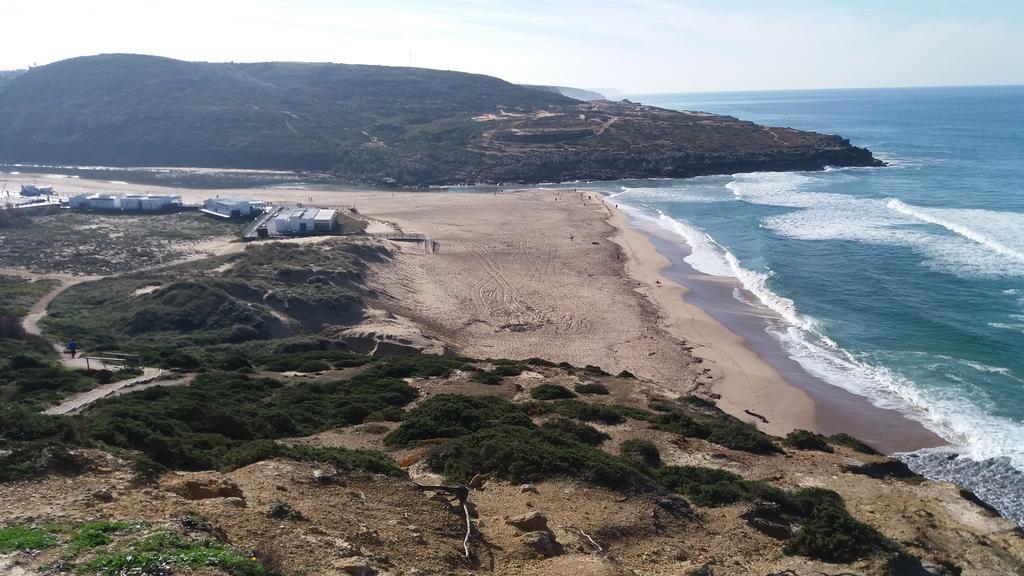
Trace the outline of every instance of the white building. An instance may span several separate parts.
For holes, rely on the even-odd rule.
[[[204,206],[201,211],[210,215],[223,218],[250,218],[266,210],[266,203],[258,200],[230,198],[221,198],[209,198],[204,201]]]
[[[120,209],[120,197],[115,195],[101,194],[78,194],[70,197],[68,202],[71,209],[90,210],[100,210],[111,211]]]
[[[155,196],[147,195],[125,195],[120,198],[120,209],[124,211],[137,212],[152,212],[165,211],[182,207],[182,201],[180,196],[160,195]]]
[[[160,212],[180,208],[182,204],[181,196],[121,195],[97,194],[81,194],[70,197],[68,202],[70,209],[86,210],[140,212]]]
[[[331,209],[305,208],[282,209],[273,219],[273,226],[277,235],[297,235],[319,233],[328,233],[336,229],[338,217],[337,210]]]

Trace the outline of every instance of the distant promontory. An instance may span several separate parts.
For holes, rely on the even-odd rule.
[[[668,110],[625,101],[579,101],[550,88],[520,86],[489,76],[426,69],[317,63],[197,63],[150,56],[114,54],[68,59],[4,78],[0,85],[0,163],[123,166],[176,166],[269,169],[324,172],[357,183],[406,186],[485,183],[526,183],[656,177],[675,177],[755,171],[812,170],[832,166],[881,166],[870,152],[834,135],[762,126],[728,116]]]

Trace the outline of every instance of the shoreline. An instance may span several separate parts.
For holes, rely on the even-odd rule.
[[[644,225],[606,199],[609,215],[608,222],[618,230],[613,240],[620,244],[627,259],[627,272],[642,285],[636,289],[660,307],[662,327],[669,333],[694,345],[694,354],[713,364],[714,380],[709,391],[719,396],[718,405],[725,411],[774,435],[781,436],[798,427],[825,434],[847,432],[886,453],[907,452],[950,445],[947,441],[897,410],[875,407],[868,399],[826,382],[803,369],[766,330],[768,321],[773,319],[767,312],[736,300],[731,294],[740,285],[735,279],[707,275],[696,271],[683,261],[691,250],[683,239]],[[765,416],[767,424],[752,416],[750,412]]]
[[[61,192],[129,192],[179,194],[188,202],[220,194],[248,196],[270,201],[354,203],[370,216],[427,233],[442,244],[444,254],[430,266],[451,259],[447,286],[435,286],[418,257],[407,260],[413,274],[394,279],[393,286],[417,285],[417,290],[395,290],[396,294],[433,309],[416,294],[426,288],[464,305],[457,308],[443,307],[422,317],[442,335],[453,337],[469,352],[487,356],[503,348],[507,354],[531,356],[559,341],[567,360],[639,370],[667,389],[680,394],[683,381],[693,381],[704,387],[709,378],[696,375],[710,369],[712,393],[721,395],[720,406],[729,413],[779,437],[797,427],[827,433],[842,431],[859,437],[888,453],[949,444],[897,411],[877,408],[866,399],[821,381],[802,370],[763,329],[764,318],[731,297],[734,280],[695,273],[681,260],[690,252],[683,239],[637,224],[605,197],[603,204],[590,203],[591,209],[552,200],[557,189],[529,188],[496,194],[442,191],[372,191],[325,186],[305,187],[263,187],[231,190],[131,184],[94,179],[63,179],[24,173],[12,181],[60,180]],[[650,312],[620,297],[615,311],[583,311],[577,284],[568,285],[564,267],[571,264],[576,281],[593,283],[594,297],[607,299],[612,293],[633,293],[650,304]],[[655,344],[643,327],[649,322],[705,360],[687,366],[669,341]],[[627,258],[620,263],[614,253],[583,240],[600,240],[598,229]],[[601,325],[606,335],[585,337],[581,330]],[[566,242],[559,230],[577,229],[577,242]],[[533,268],[538,260],[550,269],[539,275]],[[485,302],[495,296],[510,298],[512,302]],[[580,340],[564,349],[566,335]],[[765,416],[768,424],[749,414],[746,410]],[[580,256],[589,264],[576,271]],[[512,270],[531,279],[510,277]],[[474,293],[469,301],[461,291]],[[464,284],[450,280],[468,278]]]

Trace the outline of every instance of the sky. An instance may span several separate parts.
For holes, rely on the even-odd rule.
[[[520,0],[514,3],[491,0],[173,0],[0,0],[0,21],[4,21],[0,70],[19,69],[81,55],[117,52],[142,53],[196,61],[308,61],[424,67],[490,74],[513,82],[560,85],[602,90],[611,95],[668,92],[951,85],[1024,84],[1024,0],[634,0]]]

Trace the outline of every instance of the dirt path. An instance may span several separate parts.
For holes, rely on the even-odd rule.
[[[109,276],[77,276],[62,274],[39,274],[10,268],[11,274],[32,279],[48,279],[57,280],[60,284],[37,301],[22,319],[22,326],[26,333],[43,337],[39,323],[46,315],[50,304],[58,296],[68,289],[79,284],[120,276],[131,273],[155,270],[205,258],[235,253],[244,250],[244,244],[221,239],[202,244],[206,254],[196,254],[165,264]],[[137,377],[102,385],[89,391],[74,395],[66,399],[58,405],[48,409],[43,413],[57,415],[71,414],[78,411],[97,400],[122,391],[127,388],[150,383],[165,375],[163,370],[151,367],[143,367],[143,374]],[[65,353],[65,344],[51,341],[64,368],[84,370],[90,367],[84,356],[85,352],[80,349],[78,357],[72,358]]]
[[[143,374],[135,378],[102,385],[89,391],[74,395],[59,404],[44,411],[45,414],[56,415],[68,415],[80,410],[93,402],[116,393],[126,388],[151,382],[164,375],[163,370],[156,368],[143,368]]]

